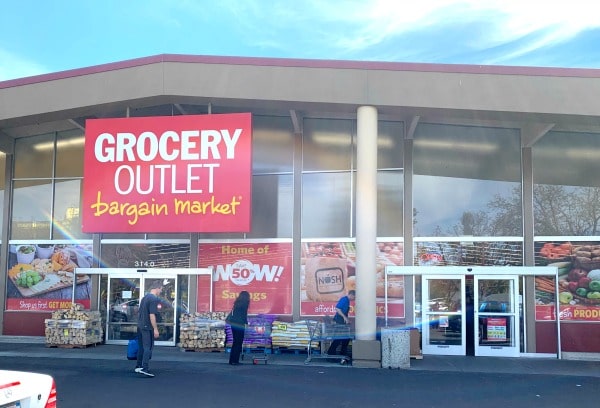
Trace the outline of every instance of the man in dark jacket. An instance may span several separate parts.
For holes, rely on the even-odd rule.
[[[137,362],[135,372],[150,377],[154,377],[154,374],[149,371],[149,360],[151,360],[154,343],[154,339],[159,337],[157,321],[157,316],[159,312],[160,299],[159,297],[162,291],[163,286],[161,280],[157,280],[150,284],[150,291],[143,298],[140,303],[138,321],[137,333],[138,345]]]

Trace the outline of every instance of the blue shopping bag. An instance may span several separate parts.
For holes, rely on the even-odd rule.
[[[137,358],[138,346],[139,348],[137,339],[132,339],[128,341],[127,354],[127,359],[130,360],[136,360]]]

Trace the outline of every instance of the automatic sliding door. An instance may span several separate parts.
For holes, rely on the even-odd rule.
[[[158,345],[175,345],[176,339],[177,308],[179,303],[177,296],[178,292],[178,284],[176,275],[159,274],[148,276],[138,273],[113,273],[109,275],[108,286],[107,306],[108,314],[106,329],[106,339],[108,344],[126,344],[128,340],[137,337],[137,325],[139,313],[139,307],[141,300],[153,281],[160,280],[163,285],[163,289],[158,308],[157,321],[159,336],[154,343]]]
[[[107,320],[106,337],[107,343],[117,344],[121,343],[125,343],[130,339],[135,338],[137,333],[137,326],[140,297],[140,291],[142,279],[139,274],[124,273],[122,274],[113,274],[109,275],[108,285],[107,308]]]
[[[519,348],[520,330],[519,325],[518,276],[490,276],[483,277],[475,276],[475,323],[475,331],[475,356],[496,356],[519,357]]]
[[[465,307],[465,276],[449,275],[439,275],[437,276],[423,276],[422,292],[423,296],[422,308],[423,312],[422,330],[423,334],[423,353],[427,354],[448,355],[465,355],[466,350],[465,321],[463,314]]]

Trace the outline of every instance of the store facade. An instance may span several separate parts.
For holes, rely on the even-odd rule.
[[[420,325],[426,317],[431,323],[423,335],[425,353],[451,349],[451,354],[466,354],[472,336],[476,355],[557,354],[564,357],[590,358],[600,352],[600,288],[596,288],[600,257],[598,158],[600,154],[600,106],[594,102],[600,88],[599,70],[463,66],[162,55],[0,83],[0,170],[3,183],[1,253],[2,335],[43,335],[43,322],[52,310],[76,302],[104,312],[109,340],[126,341],[128,316],[148,277],[167,280],[172,330],[165,329],[164,344],[173,343],[179,311],[228,310],[236,293],[244,289],[252,293],[251,313],[268,313],[292,320],[331,314],[338,297],[353,287],[358,293],[355,309],[358,340],[370,350],[382,325]],[[193,117],[223,117],[226,124],[241,114],[251,119],[250,157],[227,173],[202,163],[201,181],[214,169],[214,185],[240,188],[247,204],[247,225],[231,224],[205,215],[199,223],[191,219],[129,224],[133,213],[125,211],[117,227],[105,219],[89,224],[92,204],[84,191],[97,183],[108,167],[89,167],[89,139],[107,132],[114,120],[175,121]],[[159,182],[145,178],[137,190],[158,201],[169,192],[148,190]],[[468,297],[476,298],[475,322],[485,321],[466,334]],[[453,344],[430,348],[451,327]],[[132,158],[132,172],[138,167],[167,164]],[[405,274],[386,275],[389,267],[413,268]],[[212,268],[212,276],[175,271]],[[225,169],[226,146],[218,158]],[[458,284],[460,297],[447,290]],[[75,268],[95,271],[73,275]],[[93,122],[101,125],[96,133],[91,132]],[[500,309],[485,309],[494,301]],[[31,270],[29,285],[24,270]]]

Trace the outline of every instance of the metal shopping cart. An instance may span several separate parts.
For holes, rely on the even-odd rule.
[[[306,320],[306,324],[308,329],[309,339],[307,350],[307,357],[304,364],[308,364],[314,358],[339,359],[341,364],[345,364],[351,361],[350,357],[343,355],[331,355],[327,354],[325,344],[335,340],[349,339],[351,340],[355,337],[352,333],[351,326],[347,324],[338,324],[332,321],[332,319],[328,317],[324,317],[321,321],[313,320]],[[313,354],[313,343],[319,343],[321,353],[318,355]]]
[[[261,362],[267,365],[268,355],[271,350],[271,337],[272,323],[269,319],[261,317],[250,318],[246,329],[244,339],[243,353],[240,355],[243,360],[245,355],[252,359],[253,364],[257,364]]]

